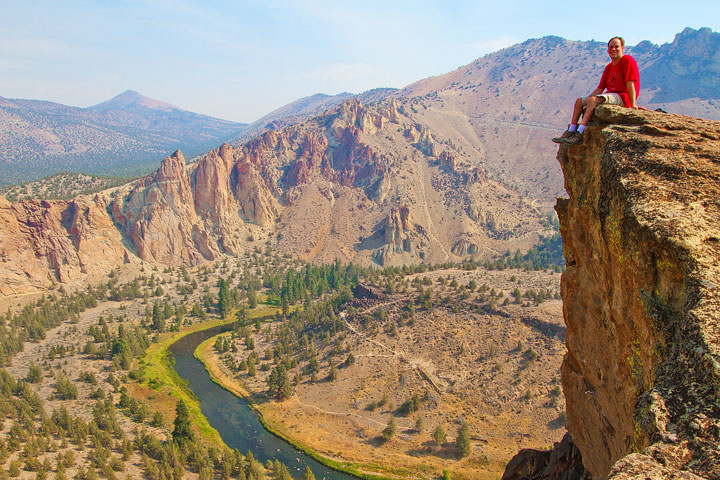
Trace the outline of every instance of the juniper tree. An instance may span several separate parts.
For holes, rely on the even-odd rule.
[[[463,423],[463,424],[459,430],[458,433],[455,446],[458,453],[461,457],[466,457],[471,453],[471,449],[469,427],[467,423]]]
[[[388,441],[393,437],[396,432],[396,425],[394,417],[391,416],[390,420],[385,429],[384,428],[381,434],[382,438],[384,441]]]
[[[337,376],[337,370],[334,364],[331,359],[330,364],[330,368],[328,376],[328,381],[332,381],[336,380]]]
[[[433,438],[437,446],[441,446],[445,443],[447,439],[446,434],[441,425],[437,425],[433,433]]]

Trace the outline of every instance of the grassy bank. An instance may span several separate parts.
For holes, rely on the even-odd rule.
[[[221,445],[225,445],[219,434],[209,423],[200,410],[198,399],[188,387],[187,382],[177,374],[174,368],[172,356],[168,349],[173,343],[190,334],[223,325],[235,322],[235,311],[231,311],[226,317],[192,325],[177,332],[169,332],[160,335],[159,341],[152,344],[138,362],[137,371],[139,381],[132,386],[133,393],[147,402],[153,411],[158,411],[164,414],[169,421],[174,417],[175,405],[180,398],[186,402],[193,423],[201,437],[207,442]],[[261,306],[249,313],[251,318],[273,315],[277,309]]]

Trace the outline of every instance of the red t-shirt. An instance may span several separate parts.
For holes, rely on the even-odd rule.
[[[639,82],[639,71],[636,61],[630,55],[623,55],[619,62],[615,65],[611,62],[605,68],[598,87],[602,89],[606,89],[608,93],[616,93],[620,95],[626,107],[631,105],[630,99],[627,88],[626,82],[631,81],[635,83],[636,100],[638,98],[640,89]]]

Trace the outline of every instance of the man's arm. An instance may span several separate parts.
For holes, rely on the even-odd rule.
[[[605,89],[603,88],[598,87],[592,91],[588,96],[595,96],[600,94],[604,92]]]
[[[636,109],[638,108],[636,102],[635,82],[633,81],[627,81],[626,84],[631,105],[630,104],[629,108]]]

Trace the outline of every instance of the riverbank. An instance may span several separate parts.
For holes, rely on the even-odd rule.
[[[168,350],[171,345],[186,336],[198,332],[231,324],[235,322],[235,310],[231,312],[223,318],[217,318],[208,322],[196,323],[177,332],[168,332],[161,334],[158,341],[150,345],[143,356],[139,359],[131,377],[134,381],[130,382],[128,386],[131,395],[146,402],[151,410],[162,414],[167,424],[171,424],[175,416],[175,406],[178,400],[183,400],[186,404],[192,421],[193,429],[202,439],[210,444],[218,444],[226,446],[216,429],[212,427],[201,411],[198,399],[188,387],[187,382],[178,375],[172,364],[172,355]],[[255,318],[272,315],[278,310],[273,307],[259,307],[250,314],[250,318]]]
[[[288,425],[284,422],[282,416],[286,414],[291,417],[293,412],[285,409],[283,405],[293,402],[293,399],[286,402],[270,402],[260,405],[252,401],[252,393],[236,378],[222,366],[219,358],[214,350],[214,346],[217,336],[213,336],[201,343],[195,351],[195,356],[205,367],[210,377],[216,384],[237,396],[245,398],[249,406],[256,414],[267,431],[284,440],[313,459],[332,469],[366,480],[394,480],[400,478],[419,478],[415,475],[410,475],[410,470],[403,468],[384,467],[376,463],[363,464],[347,461],[342,458],[330,458],[321,454],[289,431]],[[397,475],[390,477],[385,475],[373,473],[372,471],[394,471]]]
[[[442,302],[455,302],[452,308],[412,308],[420,303],[411,294],[403,291],[359,311],[334,317],[334,312],[319,307],[308,318],[302,317],[305,330],[286,341],[288,322],[268,321],[259,328],[246,328],[239,337],[223,339],[223,354],[215,351],[216,338],[209,340],[197,354],[209,375],[205,377],[229,395],[244,396],[254,403],[258,427],[262,421],[267,430],[326,465],[358,476],[400,479],[439,478],[446,470],[454,480],[488,480],[500,477],[508,460],[520,449],[550,443],[563,433],[559,413],[564,405],[557,384],[557,364],[565,351],[562,341],[561,303],[556,300],[536,304],[506,302],[502,310],[492,314],[477,307],[477,302],[486,302],[488,290],[492,298],[511,298],[518,285],[536,292],[558,277],[555,273],[510,271],[449,271],[427,272],[420,282],[440,286],[455,283],[464,289],[456,301],[453,292],[443,294]],[[267,381],[274,366],[282,359],[295,386],[295,394],[283,402],[266,399]],[[463,424],[470,428],[469,451],[462,456],[456,441]],[[257,375],[249,376],[241,367],[252,353]],[[395,428],[383,434],[391,418]]]
[[[248,397],[266,428],[324,464],[355,475],[398,479],[439,478],[446,469],[454,480],[488,480],[500,477],[511,454],[563,433],[555,419],[560,404],[554,391],[554,361],[563,355],[562,340],[555,335],[539,335],[532,325],[519,320],[529,310],[511,303],[500,316],[473,312],[456,315],[446,310],[416,312],[413,324],[400,323],[396,333],[386,326],[377,334],[360,321],[347,321],[346,329],[330,342],[317,341],[317,354],[316,374],[311,376],[300,354],[293,352],[301,362],[289,369],[290,378],[296,380],[295,394],[284,402],[266,399],[267,379],[275,362],[276,336],[283,322],[267,322],[261,330],[251,330],[252,348],[242,338],[228,339],[232,348],[221,354],[213,349],[217,338],[209,339],[196,354],[216,384],[235,395]],[[531,310],[540,325],[554,325],[562,304],[553,300]],[[465,422],[471,426],[470,454],[459,455],[455,443],[459,429]],[[229,365],[238,365],[253,352],[259,357],[256,376],[248,376]],[[390,301],[382,305],[394,318],[402,318],[403,311]],[[404,403],[417,393],[420,403],[414,411],[404,412]],[[510,287],[517,272],[496,272]],[[383,431],[392,417],[396,431],[384,440]],[[374,312],[368,308],[365,318]]]

